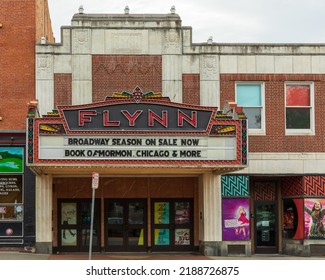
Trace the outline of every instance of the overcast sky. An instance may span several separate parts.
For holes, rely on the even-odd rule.
[[[214,42],[221,43],[325,43],[325,0],[319,0],[198,0],[86,0],[48,0],[53,28],[57,43],[60,41],[60,26],[71,25],[72,16],[78,12],[79,5],[83,5],[85,13],[103,13],[107,14],[124,13],[124,6],[129,5],[130,13],[141,14],[145,13],[152,14],[169,14],[171,6],[175,6],[177,14],[181,17],[183,26],[192,26],[193,43],[206,42],[211,35]]]

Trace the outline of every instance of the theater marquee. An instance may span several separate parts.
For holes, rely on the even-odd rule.
[[[107,165],[122,166],[133,165],[172,166],[176,164],[180,166],[197,165],[209,167],[216,166],[232,166],[243,167],[247,165],[247,121],[245,116],[235,104],[227,103],[224,109],[218,111],[217,108],[188,105],[170,102],[168,98],[163,98],[159,95],[152,93],[143,93],[137,87],[134,92],[130,94],[125,92],[101,102],[90,104],[70,106],[58,106],[58,109],[41,118],[37,117],[34,113],[36,109],[31,106],[27,124],[28,134],[28,164],[31,168],[44,165],[67,165],[76,164],[80,166],[87,165]]]

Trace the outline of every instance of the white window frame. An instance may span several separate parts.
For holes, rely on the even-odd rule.
[[[284,121],[285,131],[285,135],[315,135],[315,114],[314,93],[314,82],[306,81],[286,81],[284,85],[284,105],[285,103],[284,117],[285,123]],[[310,129],[287,129],[286,124],[286,111],[287,107],[286,102],[286,86],[288,85],[295,86],[293,85],[302,86],[309,86],[310,90]],[[295,108],[294,106],[291,108]]]
[[[237,81],[235,84],[235,97],[236,103],[240,106],[237,101],[237,89],[238,85],[259,85],[261,88],[261,128],[258,129],[248,128],[248,131],[249,135],[257,135],[265,136],[266,134],[266,129],[265,110],[265,83],[260,81]],[[243,109],[245,108],[243,105]]]

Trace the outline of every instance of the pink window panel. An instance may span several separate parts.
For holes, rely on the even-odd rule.
[[[310,86],[308,85],[287,85],[286,88],[286,106],[310,106]]]

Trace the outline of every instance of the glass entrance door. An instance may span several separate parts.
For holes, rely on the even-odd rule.
[[[255,207],[255,253],[277,253],[277,241],[276,208],[276,202],[270,202],[264,201],[262,202],[256,202]]]
[[[151,224],[151,229],[152,251],[190,251],[194,249],[193,242],[193,199],[153,199],[151,202],[151,215],[152,219]]]
[[[91,200],[59,200],[59,222],[58,231],[59,251],[89,251],[90,234],[91,212]],[[100,251],[100,205],[99,200],[95,200],[94,215],[93,240],[93,251]]]
[[[147,251],[147,203],[146,199],[109,199],[105,201],[105,231],[106,237],[105,245],[106,251]]]

